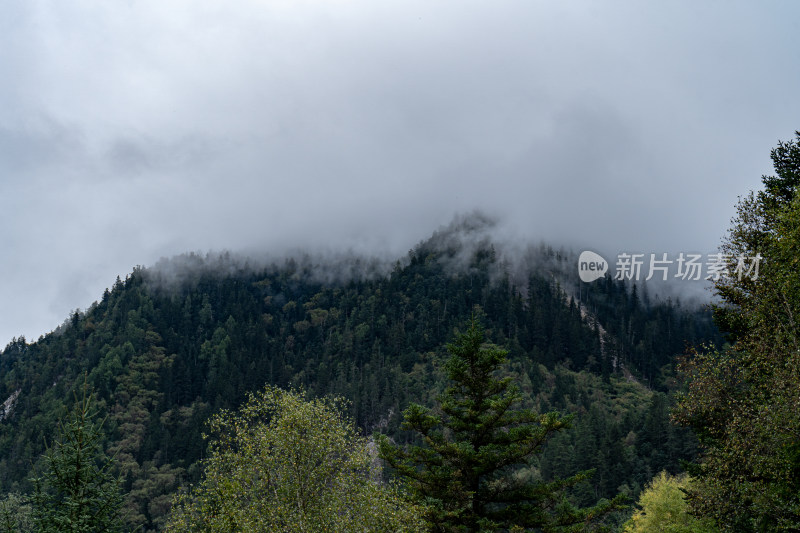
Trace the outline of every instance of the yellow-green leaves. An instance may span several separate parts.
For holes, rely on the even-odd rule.
[[[699,519],[689,514],[685,490],[689,488],[690,480],[686,474],[678,476],[671,476],[662,471],[657,477],[653,479],[646,489],[640,496],[637,504],[639,508],[623,526],[623,533],[649,533],[653,532],[676,533],[714,533],[718,530],[710,519]]]
[[[166,531],[241,532],[361,532],[424,531],[418,507],[407,502],[396,488],[381,483],[378,464],[371,453],[368,439],[358,436],[352,424],[341,417],[342,399],[307,399],[304,393],[269,387],[254,396],[237,412],[221,412],[209,421],[211,433],[218,437],[210,443],[210,456],[205,462],[205,476],[199,485],[177,499]]]

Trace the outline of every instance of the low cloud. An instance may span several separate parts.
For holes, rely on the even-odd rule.
[[[552,3],[410,2],[206,2],[62,3],[49,5],[12,0],[0,25],[0,73],[6,81],[0,89],[0,242],[2,246],[0,339],[22,334],[32,339],[58,325],[72,309],[88,307],[118,275],[188,251],[230,250],[244,255],[277,254],[290,249],[398,258],[457,214],[479,209],[500,220],[501,232],[520,247],[543,240],[574,250],[713,250],[726,230],[737,196],[759,186],[760,175],[770,173],[769,149],[798,129],[800,72],[786,68],[799,41],[792,22],[798,8],[738,2],[688,6],[680,3],[646,5],[629,1]]]

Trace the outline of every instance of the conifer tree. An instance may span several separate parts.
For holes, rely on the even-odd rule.
[[[76,405],[66,420],[61,422],[58,435],[45,454],[46,469],[42,477],[34,479],[35,491],[33,497],[33,518],[36,531],[44,533],[95,533],[119,531],[121,527],[120,508],[122,501],[120,490],[120,480],[111,473],[115,461],[102,451],[102,423],[95,423],[97,413],[93,406],[93,394],[88,391],[88,385],[84,381],[82,397],[76,400]]]
[[[380,456],[402,477],[408,480],[411,489],[430,509],[428,517],[435,531],[492,531],[517,527],[550,530],[573,527],[583,529],[598,518],[620,506],[620,498],[585,509],[577,509],[566,503],[562,490],[583,481],[591,472],[581,472],[568,478],[548,482],[533,481],[526,469],[547,439],[556,432],[569,427],[571,417],[556,413],[538,414],[530,409],[520,408],[521,392],[509,377],[501,378],[496,375],[506,358],[506,351],[485,343],[485,331],[474,315],[468,330],[446,347],[451,354],[445,368],[452,383],[441,396],[437,408],[429,409],[413,403],[404,413],[404,429],[418,433],[425,445],[400,448],[390,443],[386,437],[380,437]]]

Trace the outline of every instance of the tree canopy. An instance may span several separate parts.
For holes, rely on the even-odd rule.
[[[401,532],[424,531],[418,506],[407,501],[395,487],[383,484],[367,439],[357,435],[352,424],[341,416],[341,400],[307,399],[304,393],[268,387],[235,412],[223,412],[211,418],[210,427],[219,437],[210,444],[210,455],[204,462],[204,476],[200,484],[178,498],[166,529],[170,532]]]

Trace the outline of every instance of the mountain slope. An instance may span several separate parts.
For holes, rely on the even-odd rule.
[[[71,404],[71,391],[84,373],[98,392],[110,452],[115,453],[125,482],[129,523],[157,529],[179,484],[196,479],[205,444],[201,437],[206,419],[219,408],[236,408],[248,393],[269,384],[304,387],[313,395],[338,394],[351,400],[350,414],[366,433],[377,429],[404,439],[398,431],[401,410],[411,401],[428,405],[443,386],[443,347],[479,304],[485,313],[489,338],[510,350],[509,372],[521,382],[533,406],[577,413],[575,428],[553,440],[542,457],[537,476],[547,477],[586,468],[599,468],[596,477],[573,497],[586,501],[613,494],[621,487],[634,493],[661,468],[678,469],[678,460],[694,454],[692,438],[668,425],[668,396],[670,361],[689,344],[717,338],[705,313],[684,311],[668,302],[652,306],[639,300],[635,290],[609,279],[594,286],[582,303],[608,333],[601,343],[600,328],[583,317],[578,305],[546,271],[512,274],[489,241],[469,239],[469,228],[452,228],[419,245],[384,275],[360,261],[332,264],[292,259],[279,266],[254,268],[231,259],[184,256],[153,269],[137,268],[84,313],[75,313],[61,328],[31,344],[16,338],[0,355],[0,400],[7,399],[0,422],[0,491],[29,491],[31,471],[61,415]],[[626,381],[613,366],[613,359],[625,364],[661,393]],[[557,265],[568,260],[554,252],[541,252]],[[336,279],[332,272],[349,272],[351,279]]]

